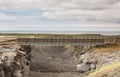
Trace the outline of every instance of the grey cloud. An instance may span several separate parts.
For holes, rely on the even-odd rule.
[[[59,8],[63,9],[67,9],[71,8],[75,9],[77,8],[79,9],[84,8],[82,9],[87,8],[85,9],[89,8],[87,9],[92,8],[90,9],[99,8],[106,8],[112,5],[117,3],[118,2],[120,1],[118,0],[89,0],[91,1],[85,0],[18,0],[20,1],[16,0],[0,0],[0,7],[2,8],[6,8],[10,9],[8,8],[17,9],[15,8],[20,9],[28,9],[32,8],[33,9],[35,8],[40,9],[44,8],[45,9],[49,9],[47,10],[56,8],[60,9]]]
[[[84,0],[65,0],[65,1],[56,7],[61,8],[63,9],[61,11],[47,12],[44,13],[43,16],[53,19],[75,19],[80,20],[81,23],[81,21],[84,22],[88,23],[91,22],[107,23],[120,23],[120,14],[119,16],[120,12],[119,8],[120,6],[120,1],[118,0],[92,0],[88,1]]]
[[[53,19],[63,19],[70,20],[68,19],[79,20],[80,22],[84,22],[88,23],[91,22],[108,23],[120,23],[120,9],[119,11],[120,7],[120,0],[0,0],[0,9],[8,10],[13,9],[22,10],[20,9],[28,10],[35,9],[42,10],[40,9],[47,10],[51,10],[43,13],[43,17]]]

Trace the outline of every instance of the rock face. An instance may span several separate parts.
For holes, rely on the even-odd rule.
[[[31,68],[29,68],[33,71],[49,72],[52,71],[50,72],[59,71],[63,72],[67,71],[72,72],[72,71],[81,72],[81,73],[96,69],[96,67],[97,61],[93,58],[92,57],[91,51],[90,53],[86,48],[84,48],[81,46],[55,46],[57,47],[53,46],[55,47],[48,46],[44,47],[46,46],[33,46],[32,49],[32,53],[31,51],[32,55]]]
[[[49,72],[55,72],[55,71],[59,72],[63,72],[70,71],[68,72],[76,71],[76,64],[80,63],[79,62],[79,59],[78,59],[81,49],[81,47],[71,46],[53,46],[55,47],[49,46],[33,46],[32,49],[32,53],[31,51],[32,55],[31,64],[31,68],[29,68],[33,71]]]
[[[71,77],[70,74],[64,75],[63,74],[59,76],[59,72],[76,72],[83,75],[84,74],[94,70],[97,68],[101,67],[102,65],[106,65],[115,62],[120,62],[120,50],[118,50],[111,52],[98,52],[94,50],[91,51],[91,50],[84,48],[81,46],[31,46],[33,47],[27,46],[22,46],[18,48],[17,48],[14,46],[0,46],[0,77],[29,77],[29,68],[30,66],[30,70],[33,71],[38,74],[38,76],[35,77],[51,77],[50,76],[51,74],[49,73],[49,76],[42,76],[43,73],[44,75],[44,72],[54,72],[58,74],[55,74],[55,77]],[[80,77],[85,77],[85,75],[83,76],[74,74],[76,75],[72,77],[77,77],[82,76]],[[41,75],[39,76],[39,72]],[[33,75],[30,76],[34,76],[34,73]]]
[[[28,55],[26,53],[28,52],[24,51],[24,48],[16,49],[18,48],[13,47],[9,46],[11,47],[7,46],[9,47],[5,46],[1,46],[0,49],[0,77],[28,77],[29,73],[30,60],[29,62],[28,57]]]
[[[78,71],[82,73],[84,72],[88,72],[88,71],[96,69],[97,59],[96,61],[93,57],[92,59],[92,54],[91,56],[90,52],[87,52],[83,54],[79,57],[80,63],[76,66],[77,70]]]
[[[33,46],[32,49],[31,70],[34,71],[48,72],[53,71],[51,72],[58,71],[72,71],[70,72],[74,71],[82,73],[85,73],[96,69],[97,68],[102,67],[100,66],[105,65],[115,62],[119,62],[120,60],[120,52],[119,50],[111,52],[98,52],[94,50],[85,49],[85,48],[78,46],[65,46],[57,47],[45,46],[47,47],[43,46]]]

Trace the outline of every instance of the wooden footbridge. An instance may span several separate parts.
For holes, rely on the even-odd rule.
[[[78,38],[71,37],[73,38],[68,37],[70,38],[65,37],[67,38],[63,37],[65,38],[59,37],[55,37],[49,38],[51,37],[47,38],[46,37],[44,38],[45,37],[41,38],[36,38],[38,37],[34,38],[29,38],[27,37],[28,38],[23,37],[25,38],[17,38],[17,44],[22,45],[42,45],[45,46],[43,45],[47,46],[48,45],[53,46],[51,45],[56,46],[71,45],[83,45],[81,46],[86,45],[84,46],[88,45],[92,46],[99,45],[103,45],[105,42],[105,37],[101,36],[97,36],[99,37],[78,37],[80,38],[76,37]]]

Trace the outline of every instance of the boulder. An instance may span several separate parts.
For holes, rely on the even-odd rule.
[[[96,69],[96,64],[93,64],[93,62],[90,66],[91,70]]]
[[[83,63],[82,64],[78,64],[76,67],[78,72],[79,71],[81,73],[83,73],[89,71],[91,67],[89,67],[91,66]]]

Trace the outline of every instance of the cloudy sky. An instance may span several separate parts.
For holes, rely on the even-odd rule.
[[[19,31],[23,30],[38,31],[120,31],[120,0],[0,0],[0,31]]]

